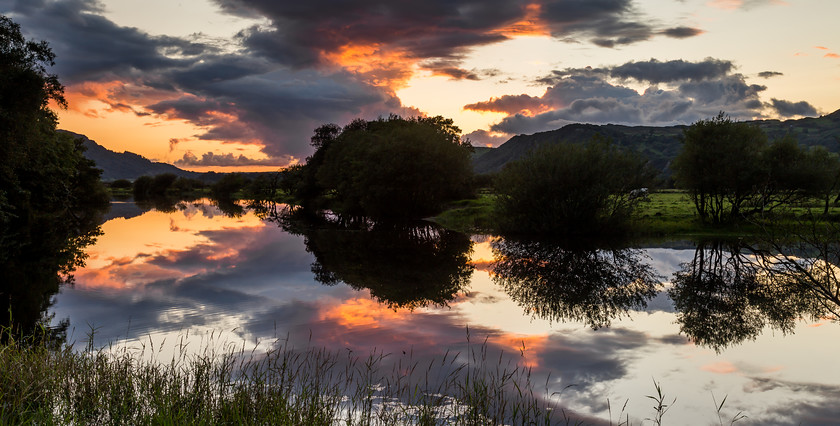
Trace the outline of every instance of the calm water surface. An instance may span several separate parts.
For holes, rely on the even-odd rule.
[[[536,381],[559,393],[560,404],[581,417],[617,422],[622,405],[635,423],[653,416],[654,379],[670,401],[677,398],[664,420],[672,424],[719,424],[714,402],[727,397],[722,413],[724,424],[739,411],[748,416],[746,424],[829,424],[840,421],[840,369],[836,369],[840,330],[834,321],[801,319],[800,315],[779,319],[778,309],[736,294],[726,299],[743,308],[734,315],[696,307],[704,293],[673,292],[672,277],[697,254],[692,244],[611,251],[571,251],[480,236],[470,237],[429,227],[383,233],[329,229],[289,231],[248,211],[237,217],[226,216],[208,202],[182,204],[176,212],[144,211],[131,203],[116,203],[97,243],[89,248],[87,265],[75,273],[76,285],[63,288],[51,309],[55,322],[69,318],[71,339],[82,343],[94,329],[95,344],[120,343],[151,346],[165,360],[179,343],[196,352],[207,345],[267,348],[281,340],[291,345],[325,347],[338,351],[410,353],[417,359],[441,357],[447,349],[457,351],[486,341],[487,350],[531,367]],[[668,290],[683,301],[679,312]]]

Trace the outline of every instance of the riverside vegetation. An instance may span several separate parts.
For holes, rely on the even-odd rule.
[[[468,354],[449,354],[424,366],[407,357],[385,363],[392,354],[344,355],[313,347],[297,351],[278,342],[268,353],[228,352],[181,356],[145,363],[146,347],[117,350],[91,347],[78,352],[59,330],[46,330],[51,319],[43,315],[58,287],[69,280],[73,269],[84,260],[83,248],[94,240],[105,193],[94,165],[83,159],[79,143],[55,132],[56,116],[47,106],[51,100],[63,107],[63,86],[46,69],[54,59],[46,43],[26,42],[11,19],[0,17],[3,59],[0,76],[3,163],[0,175],[0,215],[4,276],[17,281],[2,288],[2,300],[32,299],[30,314],[3,325],[0,353],[0,423],[270,423],[301,424],[486,423],[547,424],[576,422],[541,397],[527,367],[488,360],[481,344],[472,346]],[[461,141],[459,129],[443,117],[404,118],[399,117],[319,127],[311,140],[315,152],[303,165],[251,182],[230,174],[209,189],[219,201],[245,197],[260,209],[282,199],[293,205],[293,213],[322,214],[329,209],[343,226],[394,222],[437,215],[448,206],[457,207],[437,219],[461,215],[468,228],[497,229],[514,234],[588,235],[600,231],[632,233],[634,219],[673,233],[689,214],[704,229],[744,232],[744,225],[766,229],[764,220],[801,217],[793,208],[823,207],[818,223],[833,223],[831,196],[837,192],[838,159],[835,155],[817,149],[805,151],[789,138],[771,143],[747,126],[721,116],[693,124],[684,134],[684,152],[675,163],[676,184],[685,190],[692,210],[672,192],[644,194],[654,177],[642,160],[599,139],[582,146],[560,145],[537,152],[499,174],[490,191],[480,191],[481,181],[469,170],[470,145]],[[178,194],[199,190],[197,183],[165,176],[135,181],[134,195]],[[335,262],[321,245],[343,240],[326,232],[309,241],[321,264],[338,270],[324,280],[344,279],[368,288],[355,274],[354,266]],[[33,295],[17,291],[32,275],[50,287]],[[654,203],[669,201],[682,212],[661,222]],[[670,405],[657,385],[655,422],[659,423]],[[641,292],[613,302],[618,308],[637,304],[651,292],[643,287]],[[724,156],[711,149],[696,149],[706,142],[719,140],[736,154]],[[28,274],[20,260],[38,260],[39,274]],[[48,256],[33,247],[46,236]],[[458,289],[460,275],[456,274],[452,287],[441,292],[444,296]],[[593,327],[609,324],[601,316],[590,319]],[[520,270],[513,262],[505,270],[515,278]],[[830,296],[837,283],[829,281],[822,290]],[[379,294],[400,306],[399,295]],[[525,300],[534,288],[516,288]],[[437,303],[440,294],[430,294],[423,303]],[[522,248],[512,245],[500,248],[514,253]],[[571,308],[561,315],[581,316]],[[598,298],[592,294],[581,294],[583,300]],[[824,275],[808,277],[819,282]]]

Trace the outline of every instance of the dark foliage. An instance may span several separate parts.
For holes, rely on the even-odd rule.
[[[356,119],[339,131],[338,126],[331,124],[319,127],[312,139],[312,145],[317,149],[304,166],[296,166],[284,171],[283,187],[295,203],[310,209],[329,208],[345,217],[369,217],[388,220],[418,218],[434,214],[441,210],[445,202],[470,195],[472,172],[469,165],[470,147],[460,142],[460,131],[450,120],[439,117],[402,119],[396,115],[385,119],[369,121]]]
[[[506,233],[574,235],[615,234],[626,230],[631,212],[641,199],[632,195],[632,191],[647,187],[653,179],[654,172],[636,155],[619,149],[606,141],[596,138],[588,144],[556,144],[543,147],[522,160],[509,163],[499,175],[495,184],[498,196],[496,216],[500,229]]]
[[[722,113],[712,119],[699,121],[684,130],[682,150],[674,161],[673,168],[677,186],[688,190],[701,221],[715,224],[733,223],[758,213],[768,212],[780,206],[785,206],[808,197],[816,197],[826,200],[826,212],[828,200],[837,187],[840,174],[840,159],[819,146],[806,150],[790,135],[769,143],[765,134],[757,125],[732,121]]]
[[[368,289],[373,297],[392,308],[414,308],[430,305],[445,305],[467,287],[474,268],[469,262],[472,244],[467,236],[426,223],[409,225],[393,225],[362,223],[346,225],[320,220],[306,220],[298,210],[295,217],[286,216],[279,221],[288,232],[304,236],[307,251],[312,252],[317,260],[311,265],[316,280],[326,285],[334,285],[342,282],[357,290]]]
[[[681,270],[674,273],[669,294],[678,312],[677,318],[681,331],[699,345],[711,347],[718,351],[725,347],[755,338],[768,326],[783,333],[792,332],[796,321],[804,316],[815,318],[820,315],[821,309],[817,300],[792,281],[780,276],[773,263],[765,262],[761,253],[736,243],[730,244],[719,242],[700,242],[697,247],[693,260],[683,265]]]
[[[590,247],[569,247],[551,242],[498,239],[491,244],[497,261],[493,266],[493,280],[500,285],[511,298],[534,316],[552,321],[583,321],[595,329],[610,325],[612,320],[634,310],[643,310],[657,293],[660,282],[653,268],[646,262],[643,253],[636,249],[598,249]]]
[[[62,107],[66,106],[62,86],[55,75],[48,73],[47,68],[53,65],[54,56],[46,42],[26,41],[16,23],[4,16],[0,16],[0,159],[0,285],[0,312],[4,313],[1,324],[7,325],[9,310],[22,333],[31,332],[38,323],[49,323],[41,315],[70,272],[85,259],[81,248],[92,241],[98,231],[97,227],[103,211],[108,205],[108,195],[100,179],[101,172],[92,161],[84,157],[82,141],[56,131],[56,114],[48,108],[51,101]]]

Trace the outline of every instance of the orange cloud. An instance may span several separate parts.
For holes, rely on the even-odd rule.
[[[529,368],[535,368],[539,367],[539,363],[538,354],[544,352],[548,341],[548,334],[532,335],[503,334],[489,337],[488,341],[506,349],[514,353],[520,353],[522,357],[521,364]]]
[[[380,87],[390,88],[392,91],[405,86],[413,73],[413,67],[416,61],[410,57],[407,53],[388,49],[380,43],[364,44],[355,44],[351,43],[340,47],[334,51],[327,51],[322,53],[322,57],[328,62],[335,64],[346,70],[363,76],[370,84]]]
[[[840,58],[840,55],[836,53],[829,53],[823,56],[827,58],[831,58],[835,59]]]
[[[823,46],[814,46],[815,49],[824,50],[830,50],[827,47]]]
[[[540,17],[542,10],[542,5],[538,3],[531,3],[524,8],[526,12],[524,17],[518,21],[495,31],[495,33],[508,37],[531,36],[550,36],[550,31],[549,27]]]
[[[383,322],[401,321],[407,317],[405,313],[392,310],[387,307],[368,298],[349,299],[339,305],[322,312],[321,316],[321,320],[330,320],[334,321],[338,324],[348,328],[367,327],[376,327]]]

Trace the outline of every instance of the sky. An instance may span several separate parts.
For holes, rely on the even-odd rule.
[[[53,69],[65,86],[69,108],[59,112],[60,128],[80,133],[117,152],[127,151],[196,171],[276,170],[304,159],[313,152],[308,142],[315,128],[328,122],[344,126],[355,118],[373,119],[393,113],[404,116],[439,115],[452,119],[475,146],[498,146],[512,136],[556,129],[570,123],[657,125],[687,124],[725,112],[737,120],[814,117],[840,109],[840,39],[835,20],[840,14],[840,2],[833,0],[321,0],[0,0],[0,13],[18,22],[27,38],[48,41],[57,57]]]

